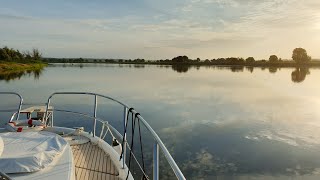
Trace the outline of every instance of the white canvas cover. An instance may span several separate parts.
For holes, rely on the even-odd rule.
[[[6,173],[12,173],[33,172],[38,171],[44,168],[50,164],[58,154],[62,153],[67,145],[67,142],[61,137],[53,133],[41,131],[42,132],[16,132],[0,133],[0,138],[2,138],[4,146],[3,152],[0,156],[0,171]]]
[[[0,158],[3,151],[4,147],[3,139],[2,141],[2,139],[0,135]]]

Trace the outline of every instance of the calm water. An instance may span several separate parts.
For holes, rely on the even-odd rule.
[[[27,73],[15,78],[0,77],[0,91],[14,91],[23,95],[26,105],[44,103],[49,95],[56,91],[91,91],[115,97],[132,106],[141,113],[160,136],[188,179],[320,179],[320,86],[319,82],[320,70],[316,69],[264,68],[193,67],[149,66],[91,64],[82,66],[61,66],[49,67],[40,73]],[[80,110],[89,112],[87,103],[93,103],[92,99],[76,97],[70,99],[60,98],[56,104],[63,103],[62,107]],[[116,106],[106,103],[100,107],[100,114],[105,117],[117,127],[121,127],[121,122],[117,119],[121,117],[121,111],[117,111]],[[74,119],[57,114],[54,119],[57,125],[77,126],[73,123],[79,123],[80,119]],[[7,104],[13,105],[13,101],[2,97],[0,102],[2,108]],[[2,124],[6,121],[8,114],[0,114]],[[162,172],[162,177],[170,179],[170,173]]]

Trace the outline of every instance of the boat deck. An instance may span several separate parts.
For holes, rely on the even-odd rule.
[[[74,160],[75,168],[75,175],[77,180],[120,180],[119,175],[119,173],[116,168],[109,156],[108,154],[107,154],[101,149],[96,145],[95,145],[90,142],[87,143],[78,145],[72,145],[73,156]]]

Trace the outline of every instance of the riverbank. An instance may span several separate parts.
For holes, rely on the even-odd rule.
[[[38,79],[42,71],[47,65],[48,64],[40,63],[32,63],[28,64],[18,63],[9,63],[5,62],[7,63],[0,63],[0,81],[3,80],[8,81],[19,78],[26,74],[33,74],[35,78],[37,78]]]
[[[218,66],[236,66],[259,67],[292,67],[296,68],[305,67],[320,67],[320,60],[314,60],[303,62],[298,63],[292,60],[280,60],[273,62],[268,61],[264,60],[256,60],[248,61],[241,58],[228,58],[224,59],[224,58],[209,60],[203,60],[205,61],[197,60],[189,60],[191,59],[181,61],[169,60],[129,60],[117,59],[119,60],[111,59],[89,59],[75,58],[71,59],[61,58],[63,59],[55,58],[44,58],[45,62],[52,64],[57,63],[81,64],[89,63],[100,64],[122,64],[145,65],[161,65],[184,66],[211,66],[209,65]]]
[[[41,63],[31,63],[27,64],[19,63],[0,63],[0,73],[11,73],[25,71],[39,70],[43,69],[46,65],[47,64]]]

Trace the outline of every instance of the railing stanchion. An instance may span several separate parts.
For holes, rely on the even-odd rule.
[[[19,120],[20,113],[23,101],[23,98],[19,95],[18,95],[20,99],[20,103],[19,103],[17,115],[16,120]]]
[[[158,180],[159,178],[159,146],[157,142],[155,142],[153,148],[153,180]]]
[[[52,128],[53,126],[53,112],[52,110],[51,119],[51,124],[50,122]]]
[[[124,133],[124,136],[123,140],[124,138],[123,146],[124,144],[123,149],[122,164],[122,168],[126,167],[125,166],[126,154],[126,133]],[[124,106],[123,123],[124,127],[123,128],[123,132],[125,132],[126,124],[127,120],[128,108]]]
[[[46,126],[47,124],[48,112],[50,101],[51,103],[51,97],[49,97],[46,105],[46,110],[43,118],[43,122],[44,122]]]
[[[96,131],[96,123],[97,109],[97,95],[95,95],[94,98],[94,115],[93,130],[93,137],[95,137]]]

